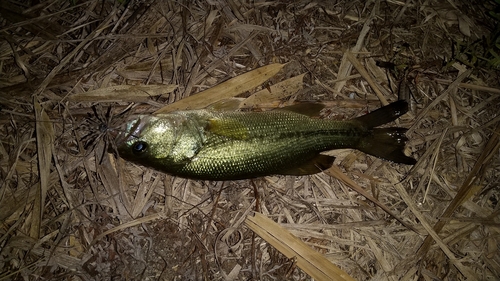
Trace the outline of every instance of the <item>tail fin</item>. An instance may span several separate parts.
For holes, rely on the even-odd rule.
[[[384,128],[373,128],[387,123],[393,121],[408,111],[408,105],[406,101],[401,100],[383,107],[363,116],[356,118],[355,121],[360,122],[365,128],[370,129],[372,133],[362,139],[358,145],[357,149],[371,155],[398,163],[413,165],[417,162],[415,159],[407,156],[404,153],[405,144],[408,139],[405,135],[407,129],[398,127]]]
[[[408,103],[403,100],[399,100],[367,114],[359,117],[355,119],[357,121],[363,124],[368,129],[374,128],[393,121],[405,114],[408,110]]]

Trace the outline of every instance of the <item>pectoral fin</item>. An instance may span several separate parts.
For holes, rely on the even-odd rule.
[[[295,168],[285,170],[279,173],[285,175],[294,175],[298,176],[309,175],[313,174],[318,173],[331,167],[336,157],[319,154],[317,156]]]
[[[236,120],[228,119],[211,119],[208,123],[207,131],[211,133],[233,139],[242,140],[247,139],[249,135],[248,128],[240,122]]]

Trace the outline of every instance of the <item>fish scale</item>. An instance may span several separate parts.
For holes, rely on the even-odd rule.
[[[380,125],[392,121],[407,111],[408,105],[403,101],[399,101],[361,117],[344,121],[317,119],[300,113],[300,107],[294,106],[294,112],[283,109],[265,112],[218,112],[207,110],[196,110],[175,112],[170,114],[147,115],[135,116],[126,123],[116,139],[119,155],[127,160],[160,170],[171,174],[188,178],[214,180],[229,180],[251,178],[274,174],[295,175],[304,175],[316,173],[331,166],[334,160],[331,156],[321,155],[323,151],[342,148],[353,148],[395,162],[414,165],[415,160],[405,155],[403,151],[406,140],[405,128],[374,128]]]
[[[318,120],[292,113],[278,111],[265,113],[221,113],[219,118],[235,120],[248,130],[249,136],[245,139],[232,139],[232,130],[226,127],[225,136],[210,132],[206,142],[207,144],[193,160],[176,173],[186,176],[200,173],[204,177],[210,176],[219,179],[227,179],[253,177],[271,174],[286,174],[289,169],[316,156],[319,152],[333,148],[342,148],[350,146],[345,144],[357,142],[360,134],[355,134],[361,130],[356,124],[345,122]]]

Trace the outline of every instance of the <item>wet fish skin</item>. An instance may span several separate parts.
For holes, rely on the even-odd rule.
[[[395,162],[407,164],[414,164],[416,160],[403,154],[403,150],[407,140],[404,128],[374,128],[394,120],[408,111],[408,104],[403,101],[398,101],[361,117],[344,121],[317,119],[293,111],[279,110],[264,112],[216,112],[208,110],[198,110],[182,111],[166,114],[135,116],[126,123],[116,138],[116,145],[121,158],[174,175],[188,178],[210,180],[228,180],[252,178],[274,174],[304,175],[316,173],[331,166],[335,158],[319,154],[324,151],[342,148],[353,148]]]

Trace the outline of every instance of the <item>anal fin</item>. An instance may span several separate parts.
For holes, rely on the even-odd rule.
[[[326,155],[319,154],[308,161],[301,164],[300,166],[285,170],[280,172],[280,174],[287,175],[294,175],[299,176],[315,174],[327,169],[332,166],[335,159],[335,157]]]

